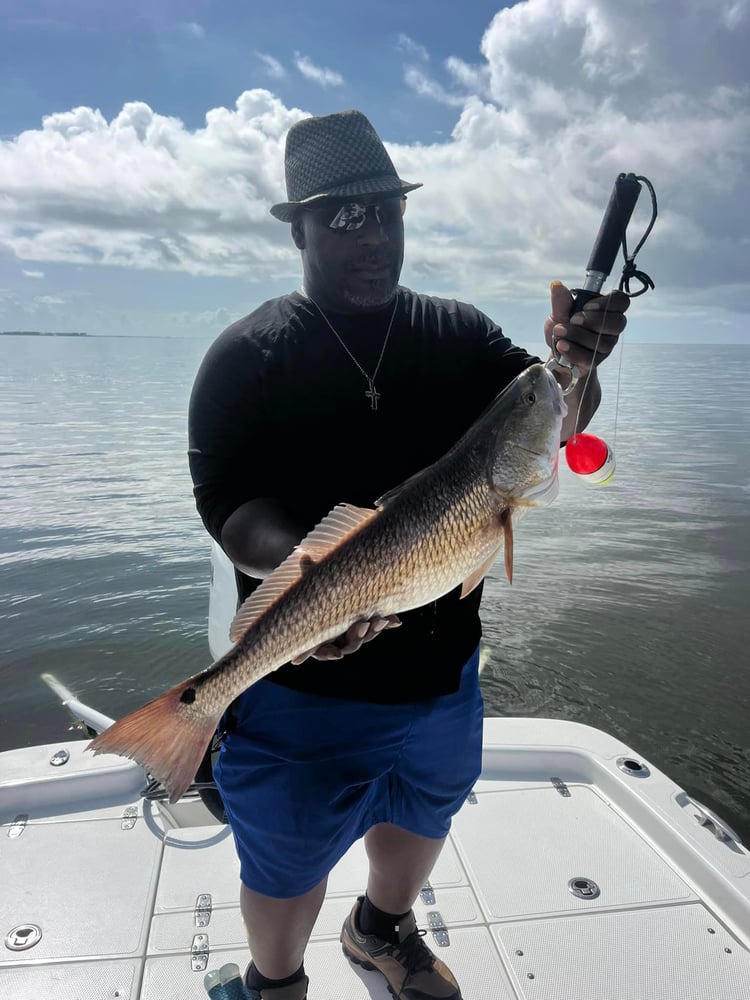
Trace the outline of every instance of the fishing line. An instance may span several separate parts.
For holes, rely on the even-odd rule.
[[[615,408],[613,426],[613,450],[617,442],[617,430],[619,410],[619,403],[623,365],[624,343],[620,345],[615,395]],[[577,436],[583,404],[594,367],[592,366],[587,373],[579,401],[574,428],[573,436]],[[600,329],[594,348],[594,354],[598,353],[598,349],[603,335]],[[606,320],[609,307],[608,301],[602,320],[602,326]]]

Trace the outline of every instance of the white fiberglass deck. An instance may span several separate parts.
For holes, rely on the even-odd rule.
[[[750,994],[750,854],[733,838],[718,839],[715,826],[699,824],[700,808],[679,788],[622,744],[591,728],[556,721],[487,719],[483,775],[473,797],[456,818],[450,839],[416,908],[419,925],[428,929],[427,941],[455,972],[467,1000],[746,1000]],[[248,958],[238,906],[238,866],[229,830],[212,822],[197,800],[167,809],[140,799],[143,771],[116,758],[82,754],[84,742],[65,744],[72,757],[62,768],[48,764],[59,745],[0,753],[0,998],[8,1000],[200,1000],[205,971],[234,960],[243,968]],[[311,1000],[387,1000],[383,979],[349,964],[340,950],[340,925],[365,882],[365,854],[360,842],[337,865],[306,958]],[[38,943],[24,950],[10,950],[9,943],[26,943],[30,924],[42,931]],[[646,765],[649,773],[617,767],[620,757]],[[570,892],[571,879],[582,882],[584,898]]]

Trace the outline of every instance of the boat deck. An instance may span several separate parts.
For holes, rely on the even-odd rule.
[[[616,740],[586,726],[549,720],[487,719],[483,770],[475,792],[456,818],[450,838],[415,908],[419,926],[427,929],[427,942],[457,975],[465,1000],[700,1000],[746,1000],[750,995],[750,853],[668,778]],[[238,904],[238,866],[230,830],[213,822],[197,799],[169,807],[142,799],[143,771],[127,761],[82,753],[85,741],[0,753],[0,996],[5,1000],[183,1000],[205,998],[203,974],[232,960],[244,968],[248,958]],[[348,963],[337,939],[343,920],[365,883],[366,859],[360,842],[335,867],[306,958],[312,1000],[388,1000],[383,978]],[[50,757],[63,748],[71,755],[66,765],[51,767]]]

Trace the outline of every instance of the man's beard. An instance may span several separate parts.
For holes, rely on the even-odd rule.
[[[398,275],[384,279],[374,279],[370,281],[360,283],[360,287],[356,289],[350,287],[345,281],[342,285],[340,294],[350,305],[358,309],[373,309],[387,305],[392,299],[398,285]],[[362,288],[363,284],[370,287]]]

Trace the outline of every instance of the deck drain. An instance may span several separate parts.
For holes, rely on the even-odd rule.
[[[21,951],[29,949],[36,945],[42,939],[42,930],[38,925],[32,924],[22,924],[15,927],[8,933],[5,939],[6,948],[12,951]]]
[[[569,891],[575,896],[580,899],[589,900],[597,898],[600,894],[600,890],[597,884],[592,880],[585,877],[578,877],[571,879],[568,883]]]

